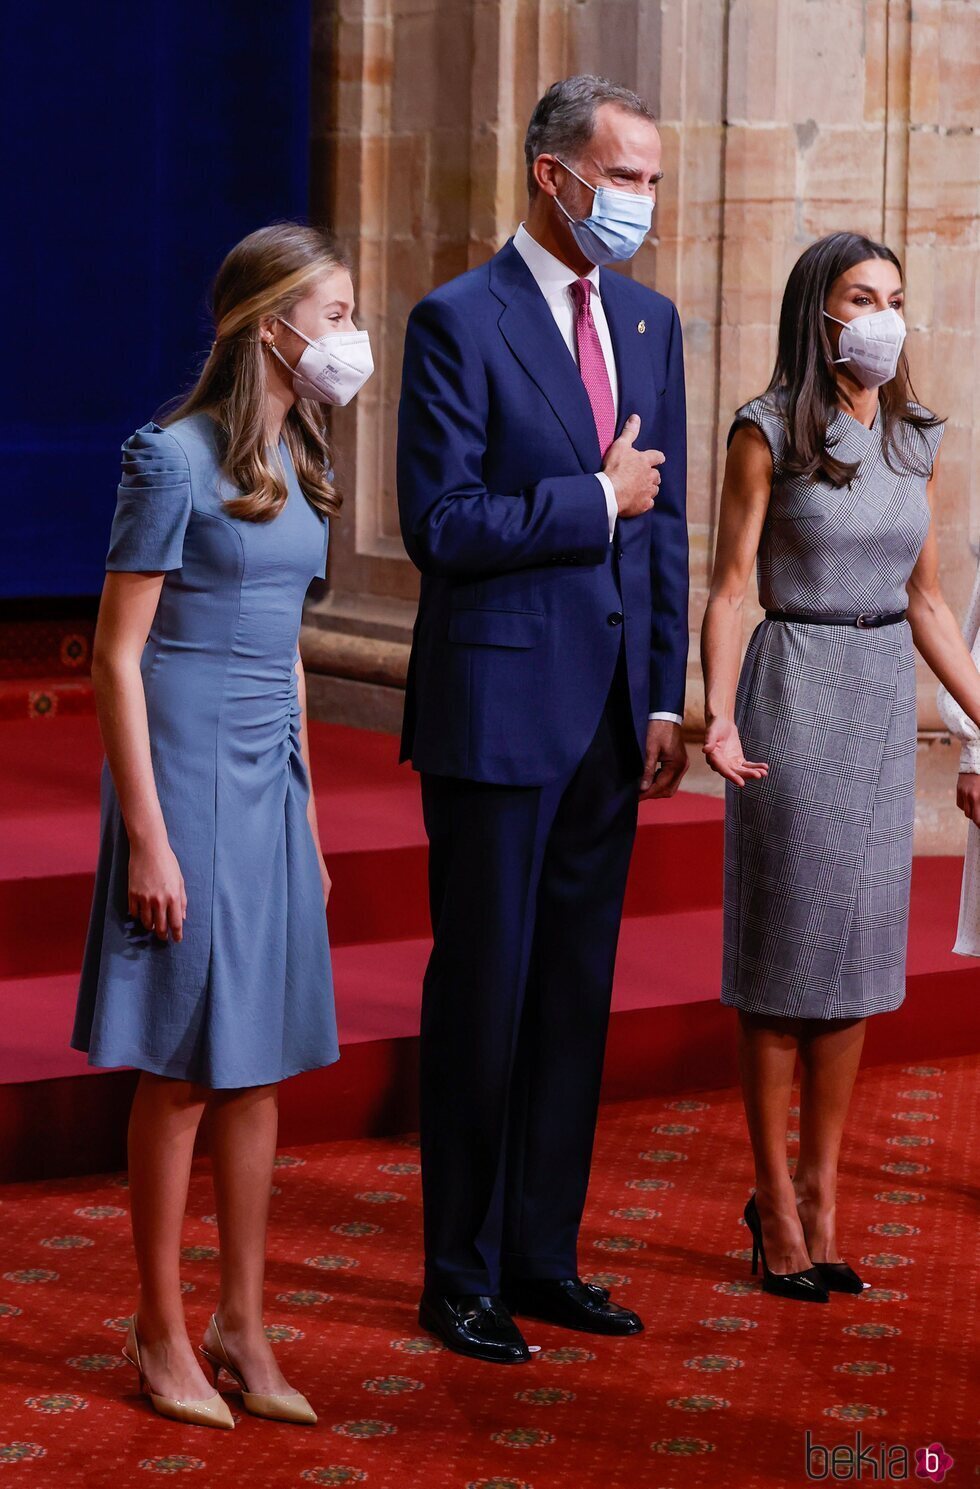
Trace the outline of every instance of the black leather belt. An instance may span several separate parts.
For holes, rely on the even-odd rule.
[[[874,628],[896,624],[906,620],[907,611],[876,615],[872,614],[862,614],[856,615],[833,613],[818,615],[789,611],[766,610],[765,615],[768,620],[824,625],[853,626],[859,628]]]

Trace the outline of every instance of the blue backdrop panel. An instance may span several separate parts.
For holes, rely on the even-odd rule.
[[[310,0],[279,0],[273,5],[244,5],[235,0],[104,0],[79,8],[49,3],[3,7],[0,52],[6,63],[0,106],[9,215],[2,248],[6,333],[0,428],[5,531],[0,560],[0,596],[95,594],[101,587],[122,440],[194,379],[211,339],[207,310],[208,290],[224,253],[244,234],[273,219],[306,216],[308,195]]]

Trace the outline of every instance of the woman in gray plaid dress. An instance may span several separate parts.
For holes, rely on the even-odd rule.
[[[739,408],[731,428],[714,573],[701,641],[706,687],[706,758],[727,783],[722,1001],[738,1009],[740,1070],[757,1183],[745,1213],[768,1292],[825,1303],[830,1291],[860,1292],[864,1284],[839,1256],[836,1231],[836,1165],[868,1016],[895,1009],[905,996],[905,966],[914,818],[916,725],[915,646],[969,715],[980,721],[980,682],[956,622],[939,591],[930,522],[934,465],[944,424],[912,399],[905,356],[902,269],[890,250],[855,234],[835,234],[809,247],[791,273],[781,312],[777,365],[767,392]],[[742,606],[754,563],[766,617],[754,631],[740,671]],[[797,1054],[801,1064],[799,1161],[791,1180],[785,1151],[788,1108]]]

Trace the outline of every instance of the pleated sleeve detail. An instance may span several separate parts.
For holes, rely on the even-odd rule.
[[[183,541],[192,507],[189,465],[183,449],[170,433],[151,422],[134,433],[122,446],[122,470],[106,563],[106,571],[165,571],[182,567]]]

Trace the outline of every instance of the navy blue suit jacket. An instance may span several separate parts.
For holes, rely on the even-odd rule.
[[[619,432],[631,412],[641,416],[637,447],[662,449],[666,456],[656,508],[645,516],[619,521],[611,544],[605,498],[595,475],[602,463],[593,414],[578,368],[533,277],[511,240],[487,263],[434,290],[413,309],[407,327],[399,419],[397,477],[401,529],[408,554],[423,576],[410,663],[401,756],[425,772],[509,785],[536,785],[572,772],[587,750],[602,714],[624,638],[633,718],[641,751],[650,710],[683,713],[688,639],[685,394],[681,328],[671,301],[613,271],[601,271],[600,290],[614,348],[619,384]]]

